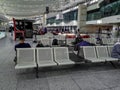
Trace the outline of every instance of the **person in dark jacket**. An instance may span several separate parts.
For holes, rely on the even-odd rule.
[[[79,50],[79,47],[82,46],[95,46],[95,44],[85,41],[82,39],[75,45],[74,49],[75,51]]]
[[[14,48],[16,52],[17,55],[17,50],[15,49],[20,48],[31,48],[30,44],[28,43],[23,42],[25,41],[25,38],[22,36],[20,36],[19,40],[20,40],[18,44],[16,44]],[[17,62],[17,60],[16,55],[14,59],[15,65]]]
[[[57,39],[53,39],[52,45],[58,45],[58,40]]]
[[[76,37],[74,42],[73,43],[72,41],[73,45],[75,45],[83,40],[81,36],[82,35],[80,35]]]
[[[20,40],[18,44],[15,45],[15,50],[16,52],[16,48],[30,48],[31,47],[29,43],[25,43],[25,41],[24,43],[25,39],[22,35],[19,39]]]

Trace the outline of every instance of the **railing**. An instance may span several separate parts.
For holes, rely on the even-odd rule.
[[[87,17],[87,21],[95,20],[100,19],[106,17],[117,15],[120,15],[120,1],[116,1],[116,2],[111,3],[107,5],[101,7],[100,9],[90,13],[88,13]]]

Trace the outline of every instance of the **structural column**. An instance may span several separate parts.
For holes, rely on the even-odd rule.
[[[47,27],[46,26],[47,14],[43,14],[42,23],[43,23],[43,27]]]
[[[78,23],[77,27],[79,28],[81,32],[86,32],[85,29],[86,24],[87,10],[87,6],[85,5],[80,4],[78,7]]]

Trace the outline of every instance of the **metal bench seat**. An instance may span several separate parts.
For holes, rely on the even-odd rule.
[[[15,69],[19,69],[28,68],[32,68],[37,67],[35,59],[35,48],[17,48],[17,63],[15,67]]]
[[[69,55],[68,48],[66,47],[54,47],[54,55],[55,63],[56,61],[58,65],[64,65],[75,64],[75,62],[74,62],[69,59]]]
[[[37,48],[37,61],[38,67],[42,67],[53,66],[57,66],[57,64],[53,59],[53,52],[52,48],[48,47],[44,48]]]

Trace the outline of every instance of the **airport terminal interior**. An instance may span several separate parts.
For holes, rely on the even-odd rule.
[[[120,0],[0,0],[0,90],[120,90],[120,56],[116,57],[113,54],[116,46],[120,47]],[[120,53],[119,48],[117,48],[118,54]],[[19,45],[24,44],[24,47]]]

